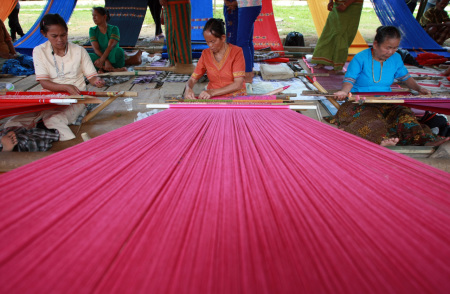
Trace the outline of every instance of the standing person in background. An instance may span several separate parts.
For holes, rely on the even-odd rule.
[[[229,43],[235,45],[237,44],[237,38],[238,18],[237,1],[235,0],[224,0],[224,9],[223,11],[225,20],[226,32],[227,43]]]
[[[334,67],[334,72],[341,73],[348,56],[348,50],[352,43],[356,35],[358,28],[363,5],[363,0],[333,0],[329,0],[327,8],[330,11],[324,28],[313,53],[312,62],[316,64],[316,68],[321,68],[326,65]]]
[[[155,36],[152,41],[162,41],[164,40],[164,36],[162,32],[161,17],[161,15],[162,7],[159,1],[160,0],[148,0],[147,4],[149,8],[152,15],[152,17],[155,23]]]
[[[262,8],[262,0],[237,0],[238,6],[238,18],[237,41],[237,46],[242,48],[245,60],[245,83],[252,83],[253,77],[254,53],[253,35],[254,29],[254,24]]]
[[[427,5],[425,7],[424,13],[429,9],[435,7],[437,0],[428,0]]]
[[[11,13],[8,17],[8,22],[10,29],[11,35],[10,33],[13,42],[16,41],[16,33],[21,37],[25,36],[24,35],[23,31],[19,22],[19,19],[20,5],[18,0],[17,3],[15,7]]]
[[[164,7],[164,20],[166,35],[166,42],[169,60],[171,67],[177,63],[182,64],[192,64],[191,39],[191,7],[190,0],[159,0],[160,4]]]

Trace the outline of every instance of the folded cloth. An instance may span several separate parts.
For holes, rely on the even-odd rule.
[[[254,54],[254,62],[257,62],[274,58],[280,57],[280,55],[279,53],[270,51],[270,52],[259,51],[255,51]]]
[[[270,64],[261,64],[260,67],[261,75],[264,80],[278,80],[289,79],[294,77],[294,71],[287,65],[283,63],[274,65]]]

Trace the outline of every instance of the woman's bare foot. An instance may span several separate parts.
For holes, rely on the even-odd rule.
[[[316,64],[314,67],[314,69],[319,69],[324,68],[325,65],[323,64]]]
[[[113,66],[109,60],[106,60],[103,69],[108,72],[114,71],[114,67]]]
[[[435,141],[426,143],[425,146],[439,146],[446,142],[450,140],[450,137],[440,137]]]
[[[380,144],[382,146],[395,146],[399,141],[399,139],[397,138],[387,138],[389,139],[382,140]]]
[[[17,144],[18,143],[17,140],[15,133],[12,131],[9,132],[1,138],[1,142],[3,147],[2,151],[8,152],[13,150],[14,148]]]
[[[139,51],[133,55],[132,55],[127,58],[126,57],[125,64],[126,66],[135,65],[140,65],[142,62],[142,52],[141,50],[137,50]]]

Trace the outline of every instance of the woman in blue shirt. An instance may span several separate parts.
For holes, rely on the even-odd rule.
[[[335,123],[343,130],[383,146],[394,145],[439,145],[446,141],[433,135],[429,128],[420,124],[411,109],[403,106],[388,104],[370,104],[358,105],[352,102],[345,102],[341,106],[336,115],[330,122]],[[335,93],[335,99],[344,100],[352,92],[390,92],[394,79],[404,82],[409,88],[425,95],[431,94],[429,90],[419,86],[409,74],[397,50],[399,45],[401,36],[399,30],[392,26],[382,26],[377,29],[377,33],[373,44],[373,48],[365,50],[357,54],[350,63],[341,90]]]

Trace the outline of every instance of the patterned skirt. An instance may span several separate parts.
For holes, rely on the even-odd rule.
[[[433,134],[428,126],[420,124],[411,109],[403,106],[388,104],[368,104],[360,105],[350,102],[344,102],[334,117],[330,117],[326,118],[328,122],[338,125],[340,129],[380,145],[382,140],[390,138],[399,138],[398,145],[424,145],[430,142],[436,141],[437,137]]]

